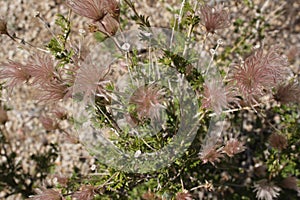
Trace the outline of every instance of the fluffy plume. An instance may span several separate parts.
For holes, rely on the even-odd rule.
[[[297,57],[298,57],[300,52],[300,48],[296,46],[292,46],[288,51],[287,53],[287,57],[290,63],[292,63],[296,61]]]
[[[53,110],[52,112],[57,119],[62,120],[67,119],[68,115],[66,110],[61,107],[56,106]]]
[[[154,119],[158,119],[159,117],[159,111],[164,107],[162,103],[164,99],[163,97],[165,93],[164,89],[160,89],[160,88],[152,84],[153,85],[143,86],[138,88],[133,94],[130,99],[130,104],[132,104],[136,106],[136,111],[139,120],[142,120],[146,118]]]
[[[288,144],[286,137],[282,135],[275,133],[273,133],[269,138],[269,142],[272,147],[279,150],[282,150],[286,148]]]
[[[244,151],[245,150],[244,143],[239,141],[235,138],[231,138],[228,142],[227,140],[225,147],[221,150],[225,153],[230,157],[233,157],[234,155]]]
[[[77,200],[92,200],[94,197],[96,193],[95,190],[97,189],[93,186],[87,185],[89,186],[83,186],[80,191],[75,192],[75,194],[71,196]]]
[[[30,74],[33,79],[34,83],[44,84],[49,82],[58,75],[55,69],[54,62],[50,56],[49,55],[41,54],[35,54],[37,55],[31,57],[27,65],[27,69],[29,74]]]
[[[60,81],[54,81],[49,83],[44,84],[43,83],[39,89],[40,91],[37,97],[37,99],[41,102],[50,103],[59,101],[66,98],[67,97],[69,92],[70,92],[68,86],[64,83]]]
[[[202,25],[205,26],[207,32],[210,33],[215,33],[216,30],[226,28],[230,26],[230,22],[228,12],[223,9],[222,5],[218,5],[214,7],[212,7],[208,5],[205,5],[200,8],[200,10],[202,18]]]
[[[64,200],[63,196],[57,191],[52,189],[48,189],[42,188],[44,189],[37,190],[38,195],[33,195],[29,197],[29,199],[34,200]]]
[[[150,191],[148,191],[148,192],[143,194],[142,197],[143,200],[162,200],[162,198],[161,198],[154,193]]]
[[[67,0],[66,2],[69,7],[77,14],[94,20],[95,21],[100,21],[105,15],[105,0]]]
[[[77,41],[75,40],[72,44],[71,46],[74,52],[74,56],[73,54],[72,59],[73,60],[75,65],[80,66],[84,61],[90,53],[90,49],[91,50],[87,41]]]
[[[297,184],[298,180],[296,177],[288,177],[282,180],[284,181],[281,182],[281,186],[284,188],[290,189],[293,190],[300,192],[300,189]]]
[[[256,197],[260,200],[272,200],[278,197],[281,190],[280,188],[276,186],[272,183],[267,181],[267,180],[264,179],[254,184],[254,192],[256,192]]]
[[[57,129],[58,127],[58,123],[53,120],[53,119],[48,116],[41,116],[39,119],[46,131],[52,131]]]
[[[186,192],[179,192],[181,193],[177,193],[175,199],[178,200],[193,200],[192,195],[190,193]]]
[[[280,84],[277,88],[277,90],[275,94],[274,95],[275,100],[280,102],[284,104],[295,103],[300,103],[300,84],[296,82],[290,82],[286,84]]]
[[[239,65],[235,65],[230,73],[230,82],[238,88],[238,90],[245,100],[249,102],[255,101],[257,98],[265,94],[266,91],[270,92],[273,87],[284,79],[286,75],[286,71],[288,64],[287,59],[284,57],[279,55],[276,48],[272,48],[267,54],[263,54],[263,50],[261,49],[256,50],[253,54],[246,58],[245,62]]]
[[[215,145],[204,145],[202,148],[202,149],[199,154],[200,155],[200,159],[202,160],[204,164],[208,162],[209,162],[213,165],[215,165],[215,162],[220,162],[223,155],[221,153],[221,148],[217,149],[217,146]]]
[[[84,101],[85,101],[96,96],[101,97],[108,101],[109,100],[109,96],[107,91],[106,90],[106,85],[110,83],[110,80],[107,79],[107,73],[108,75],[110,69],[108,68],[104,68],[97,66],[88,58],[84,64],[77,72],[76,81],[75,86],[73,90],[74,94],[84,94]]]
[[[221,81],[215,80],[211,80],[213,81],[206,81],[204,87],[203,97],[202,102],[202,107],[204,108],[208,108],[213,109],[215,113],[220,114],[224,108],[228,108],[229,107],[229,103],[233,103],[238,104],[238,99],[235,97],[236,93],[232,87],[228,86],[223,86]]]
[[[99,28],[100,31],[108,35],[113,35],[117,32],[119,25],[119,21],[115,18],[110,15],[105,15],[105,17],[100,21]]]
[[[68,177],[65,176],[61,174],[57,174],[53,176],[55,177],[54,178],[53,182],[60,184],[61,186],[65,186],[66,187],[69,181]]]
[[[217,114],[220,114],[223,108],[227,107],[227,103],[226,94],[224,89],[221,84],[221,82],[213,80],[214,81],[206,82],[204,86],[204,91],[203,95],[204,97],[202,100],[202,107],[205,108],[210,108],[214,110]]]
[[[118,28],[119,24],[119,20],[120,10],[118,2],[115,0],[67,0],[67,4],[73,11],[79,15],[92,19],[94,22],[98,23],[100,31],[108,35],[114,35],[116,32]]]
[[[30,74],[28,73],[27,66],[17,62],[11,61],[6,62],[8,63],[2,63],[0,67],[0,80],[6,80],[6,86],[10,88],[11,89],[18,85],[22,84],[30,79]]]

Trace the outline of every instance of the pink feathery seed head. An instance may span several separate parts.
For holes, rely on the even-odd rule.
[[[300,48],[296,46],[292,46],[292,48],[291,46],[287,53],[287,57],[289,62],[292,63],[294,63],[299,55],[300,55]]]
[[[216,114],[221,114],[222,110],[226,108],[232,107],[234,105],[239,105],[239,100],[237,97],[237,93],[234,87],[233,88],[230,84],[228,85],[223,85],[222,81],[220,80],[215,79],[210,81],[205,81],[203,94],[202,105],[203,108],[209,108],[214,110]]]
[[[205,30],[209,33],[215,33],[216,30],[220,29],[224,29],[229,27],[230,25],[229,15],[228,14],[226,10],[225,11],[222,5],[218,5],[214,7],[212,7],[208,5],[204,5],[202,6],[201,6],[200,10],[202,18],[202,25],[207,29]]]
[[[200,159],[202,160],[204,164],[208,162],[209,162],[213,165],[215,165],[215,162],[220,162],[222,157],[224,157],[221,152],[221,148],[217,149],[217,146],[215,145],[208,144],[203,146],[199,154],[200,155]]]
[[[276,93],[274,94],[274,98],[275,100],[284,104],[295,103],[300,103],[300,83],[296,82],[297,81],[293,81],[286,84],[280,84],[276,89]]]
[[[64,139],[66,140],[63,140],[67,142],[65,143],[74,144],[79,144],[80,142],[79,136],[75,134],[64,134]]]
[[[142,195],[142,199],[145,200],[163,200],[153,192],[150,190],[148,191]]]
[[[53,81],[48,83],[42,84],[39,87],[39,93],[37,96],[37,100],[38,98],[39,102],[50,103],[55,103],[66,98],[69,92],[69,88],[65,83],[58,81]]]
[[[272,147],[281,151],[282,150],[286,148],[287,148],[288,144],[287,138],[283,135],[275,133],[274,133],[272,134],[271,134],[269,138],[269,142]]]
[[[280,194],[281,188],[277,186],[265,179],[263,179],[254,184],[254,192],[256,192],[256,196],[258,200],[272,200],[277,198]]]
[[[67,5],[77,14],[91,19],[98,23],[100,31],[108,35],[114,35],[116,32],[119,26],[119,22],[120,10],[118,2],[115,0],[67,0]]]
[[[298,187],[298,183],[297,185],[298,179],[295,177],[289,176],[291,177],[288,177],[282,180],[280,185],[284,188],[293,190],[298,191],[300,191],[300,187]]]
[[[226,153],[229,157],[232,157],[236,154],[243,152],[245,149],[244,142],[242,142],[235,138],[231,138],[230,140],[226,142],[226,144],[222,150],[222,152]]]
[[[227,107],[230,108],[236,108],[236,106],[240,107],[241,105],[240,106],[241,102],[241,99],[238,98],[239,94],[238,96],[238,92],[236,88],[237,87],[234,87],[230,84],[228,84],[225,86],[226,98],[228,104]]]
[[[266,92],[270,92],[280,81],[284,79],[286,75],[286,71],[287,63],[285,58],[281,56],[276,52],[277,48],[272,48],[267,54],[263,54],[263,50],[261,49],[256,50],[255,52],[245,59],[245,62],[240,64],[235,64],[232,68],[230,72],[230,80],[231,84],[237,86],[238,90],[241,95],[246,101],[251,102],[257,97],[263,96]]]
[[[39,119],[46,131],[52,131],[57,129],[58,127],[58,123],[53,120],[53,119],[48,116],[41,116]]]
[[[115,0],[106,0],[105,3],[105,7],[108,13],[110,13],[111,16],[117,19],[119,18],[120,12],[120,7],[117,1]]]
[[[7,113],[7,112],[1,105],[0,108],[0,125],[5,124],[9,119]]]
[[[193,200],[193,199],[192,195],[188,192],[179,192],[181,193],[177,193],[175,199],[176,200]]]
[[[57,76],[59,77],[61,75],[56,71],[53,59],[49,55],[43,54],[36,54],[33,56],[31,56],[27,65],[27,69],[33,80],[33,83],[38,84],[43,84],[47,82],[49,82]]]
[[[283,55],[281,55],[279,51],[279,47],[276,45],[274,46],[272,46],[268,52],[263,56],[262,65],[263,65],[270,70],[273,76],[273,81],[276,85],[286,79],[289,70],[288,65],[289,67],[289,62],[287,56]]]
[[[101,97],[102,97],[108,101],[109,101],[109,95],[107,89],[106,91],[106,86],[111,82],[107,76],[110,70],[109,68],[103,68],[95,65],[91,60],[87,59],[84,64],[85,65],[81,66],[77,72],[76,81],[74,89],[74,93],[77,93],[84,94],[84,101],[85,101],[96,96]]]
[[[54,176],[54,180],[62,186],[65,187],[67,187],[68,181],[69,183],[69,178],[66,176],[62,174],[55,174]]]
[[[92,200],[96,194],[96,189],[98,189],[93,186],[89,185],[85,186],[83,186],[80,191],[75,192],[72,196],[74,199],[79,200]]]
[[[213,81],[207,81],[205,82],[202,103],[202,107],[205,108],[210,108],[214,110],[217,114],[220,114],[224,108],[226,108],[228,103],[227,101],[225,88],[223,87],[221,82],[216,80],[211,80]]]
[[[10,60],[6,63],[2,63],[0,66],[0,80],[6,80],[6,84],[5,85],[11,89],[15,87],[16,85],[20,85],[29,80],[31,76],[30,75],[28,72],[27,67],[27,66],[22,64],[18,62],[15,62]]]
[[[263,164],[259,163],[257,163],[254,167],[254,174],[258,177],[266,177],[267,171],[267,166]]]
[[[67,6],[73,10],[76,14],[92,19],[95,21],[99,21],[100,20],[104,17],[105,13],[105,9],[104,5],[106,1],[104,0],[67,0],[66,2]]]
[[[117,31],[119,27],[119,21],[120,11],[119,4],[114,0],[109,0],[105,1],[105,6],[107,13],[103,18],[103,19],[99,21],[99,28],[100,32],[102,32],[110,36],[115,34]]]
[[[52,112],[57,119],[62,120],[67,119],[68,115],[67,112],[64,108],[57,106],[56,106]]]
[[[159,118],[159,112],[161,108],[163,108],[162,104],[164,100],[165,90],[160,88],[153,84],[151,84],[151,85],[139,87],[133,94],[130,99],[130,103],[136,106],[136,110],[139,120],[142,120],[146,118],[155,119]]]
[[[89,44],[87,41],[78,41],[76,40],[72,42],[71,46],[74,52],[74,56],[73,54],[72,59],[73,60],[75,65],[80,66],[84,61],[90,53],[91,51]]]
[[[29,199],[34,200],[65,200],[65,198],[57,191],[53,189],[49,189],[44,188],[37,190],[37,194],[35,195],[29,196]]]
[[[7,29],[7,24],[6,20],[5,20],[2,18],[0,18],[0,34],[8,34]]]
[[[110,15],[105,15],[103,19],[104,20],[101,20],[98,27],[99,27],[99,31],[104,33],[108,35],[114,35],[117,31],[119,27],[119,21],[115,18]]]

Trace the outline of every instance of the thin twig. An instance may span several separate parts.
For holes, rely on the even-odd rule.
[[[187,36],[187,42],[186,40],[183,53],[183,57],[187,55],[186,54],[188,46],[188,41],[190,40],[192,32],[193,32],[194,25],[192,22],[189,26],[189,28]],[[197,0],[194,6],[194,12],[192,16],[192,20],[195,16],[196,10],[199,4],[199,3]]]
[[[259,103],[251,106],[250,106],[239,108],[230,109],[222,112],[222,114],[230,113],[244,110],[253,110],[253,108],[258,107],[264,104],[260,103]],[[213,117],[217,115],[216,113],[213,113],[209,114],[209,117]]]

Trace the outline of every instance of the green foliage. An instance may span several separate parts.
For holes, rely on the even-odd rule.
[[[56,19],[55,24],[60,27],[61,31],[62,32],[54,36],[50,41],[47,46],[46,46],[55,57],[56,59],[60,61],[60,65],[62,66],[70,62],[74,51],[66,49],[66,44],[70,34],[71,30],[71,24],[69,20],[62,15],[61,14],[57,14],[57,18]]]
[[[130,0],[124,0],[125,3],[131,8],[134,13],[133,17],[132,15],[132,20],[136,21],[141,27],[141,28],[146,27],[151,27],[149,19],[149,16],[141,15],[143,14],[138,14],[138,13],[133,2]]]
[[[95,39],[99,42],[103,42],[107,37],[106,35],[100,32],[96,32],[94,35]]]
[[[41,181],[46,178],[47,175],[52,172],[55,165],[54,163],[56,159],[58,156],[58,152],[59,150],[56,144],[51,143],[49,146],[49,147],[48,151],[41,153],[40,152],[36,154],[31,155],[31,159],[36,162],[36,172],[37,170],[40,174],[40,181]]]

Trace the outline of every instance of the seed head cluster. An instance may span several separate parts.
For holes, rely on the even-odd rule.
[[[120,10],[118,2],[115,0],[67,0],[67,5],[77,14],[88,18],[93,20],[97,25],[100,31],[108,35],[113,35],[117,32],[119,25],[119,20]]]
[[[278,53],[277,48],[273,48],[265,54],[263,53],[263,49],[258,49],[251,55],[245,59],[244,63],[239,64],[235,64],[231,70],[230,74],[231,78],[230,83],[236,86],[240,94],[246,101],[251,102],[256,101],[256,99],[262,96],[267,93],[271,93],[273,87],[280,83],[285,79],[286,75],[286,71],[288,64],[287,59],[283,56]]]
[[[159,112],[163,107],[162,102],[163,104],[165,91],[155,85],[151,84],[151,85],[139,87],[133,94],[130,99],[130,104],[134,105],[136,108],[137,115],[139,120],[143,120],[146,118],[155,119],[159,118]]]
[[[222,5],[218,5],[214,7],[207,5],[203,5],[200,9],[200,11],[202,19],[202,25],[207,29],[205,30],[209,33],[215,33],[216,30],[227,28],[230,26],[230,21],[228,13],[223,7]]]

